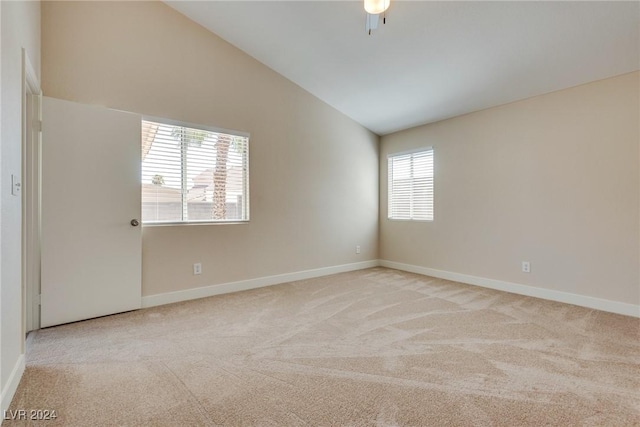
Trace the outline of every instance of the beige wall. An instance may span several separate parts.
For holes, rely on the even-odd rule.
[[[37,76],[40,76],[40,2],[6,2],[0,3],[1,13],[1,73],[0,160],[1,181],[0,194],[0,230],[1,236],[0,255],[0,387],[4,397],[0,411],[5,409],[11,397],[8,393],[9,381],[12,373],[21,374],[16,370],[20,364],[20,357],[23,351],[24,336],[22,327],[21,244],[21,198],[11,195],[11,174],[21,176],[22,170],[21,156],[22,146],[22,96],[23,92],[22,63],[22,49],[24,48]]]
[[[384,136],[381,141],[380,206],[381,259],[633,304],[640,304],[639,258],[640,213],[639,208],[640,74],[636,72]],[[387,193],[386,159],[388,154],[421,146],[433,146],[435,153],[435,221],[426,223],[387,221]],[[522,260],[531,261],[531,274],[521,273]]]
[[[156,2],[44,2],[42,6],[43,92],[47,96],[224,128],[250,132],[250,188],[251,220],[248,225],[205,225],[145,227],[143,231],[143,296],[251,278],[377,259],[378,227],[378,137],[276,73],[162,3]],[[192,276],[193,262],[202,262],[203,275]],[[355,245],[362,245],[362,254],[355,255]]]
[[[45,2],[42,7],[43,81],[44,95],[251,133],[251,224],[243,225],[145,227],[143,241],[143,295],[147,295],[269,275],[375,259],[378,255],[377,137],[295,85],[161,3]],[[393,261],[635,304],[639,302],[640,253],[639,248],[639,74],[634,73],[427,125],[383,137],[380,156],[380,258]],[[424,145],[434,145],[436,158],[436,220],[429,224],[386,221],[386,154]],[[192,262],[203,262],[203,275],[191,275]],[[532,272],[526,275],[519,270],[521,260],[531,261]],[[357,243],[364,249],[360,256],[353,251]]]

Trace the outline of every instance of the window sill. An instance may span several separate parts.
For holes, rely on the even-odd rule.
[[[214,225],[241,225],[248,224],[249,220],[244,221],[203,221],[181,222],[160,222],[142,223],[142,227],[156,227],[179,226],[191,226]]]
[[[430,222],[434,222],[434,220],[432,219],[403,219],[391,218],[387,218],[387,220],[395,222],[419,222],[423,223],[425,222],[429,223]]]

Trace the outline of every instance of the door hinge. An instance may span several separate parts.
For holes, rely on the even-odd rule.
[[[42,121],[40,120],[34,120],[33,123],[33,127],[36,132],[42,132]]]
[[[40,306],[41,304],[41,294],[37,295],[35,299],[36,299],[36,304]]]

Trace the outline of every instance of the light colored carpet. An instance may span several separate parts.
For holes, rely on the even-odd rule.
[[[28,346],[26,371],[10,409],[55,409],[59,417],[53,422],[39,422],[32,425],[125,426],[290,426],[395,426],[525,426],[623,426],[640,425],[640,320],[633,318],[479,288],[384,268],[376,268],[143,310],[37,331]],[[5,421],[7,426],[26,423]]]

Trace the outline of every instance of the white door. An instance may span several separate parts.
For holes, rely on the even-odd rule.
[[[141,117],[134,114],[44,97],[42,107],[42,149],[41,328],[141,308],[141,226],[131,225],[140,220],[141,206],[140,162],[141,150]]]

